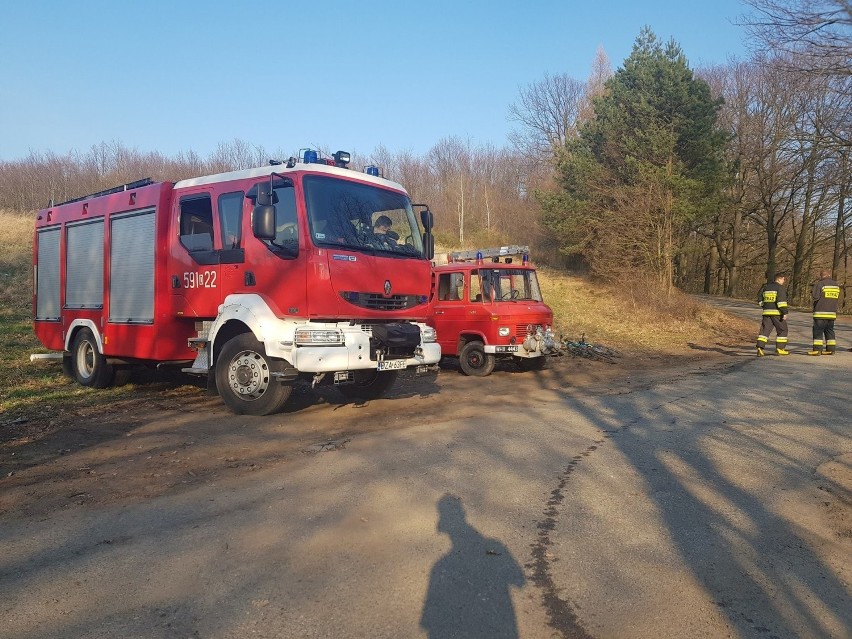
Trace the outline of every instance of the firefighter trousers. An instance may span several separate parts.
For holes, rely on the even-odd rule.
[[[834,352],[836,347],[835,330],[834,328],[835,320],[831,319],[822,319],[814,318],[813,323],[813,351],[819,351]]]
[[[766,348],[770,336],[774,328],[776,334],[776,348],[786,349],[788,338],[788,327],[786,321],[781,321],[780,316],[763,316],[759,334],[757,338],[757,348],[762,349]]]

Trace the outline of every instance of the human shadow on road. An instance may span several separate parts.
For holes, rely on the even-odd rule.
[[[431,569],[429,585],[420,623],[430,639],[457,637],[478,637],[493,639],[510,639],[519,637],[510,591],[511,586],[522,587],[525,581],[522,569],[500,541],[485,537],[467,522],[464,509],[458,497],[446,493],[437,503],[439,517],[436,530],[449,536],[453,546]]]

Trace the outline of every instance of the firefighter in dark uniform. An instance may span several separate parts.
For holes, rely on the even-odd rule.
[[[758,297],[758,302],[762,309],[762,321],[756,345],[758,357],[764,355],[772,330],[776,331],[776,355],[788,355],[789,351],[786,348],[788,340],[788,329],[786,318],[788,311],[788,305],[785,286],[786,274],[778,272],[773,281],[767,282],[760,290]]]
[[[821,355],[833,355],[836,348],[835,332],[834,326],[840,294],[840,288],[828,269],[821,269],[820,274],[820,279],[814,283],[812,291],[813,305],[813,349],[807,354],[812,356]]]

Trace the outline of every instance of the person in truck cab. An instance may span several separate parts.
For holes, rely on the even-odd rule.
[[[374,223],[373,233],[379,238],[379,242],[386,245],[395,246],[399,238],[398,234],[391,230],[392,222],[388,216],[384,215],[380,215]]]
[[[380,215],[376,220],[374,224],[374,233],[378,235],[385,235],[394,240],[399,237],[395,232],[391,231],[392,223],[391,219],[385,215]]]

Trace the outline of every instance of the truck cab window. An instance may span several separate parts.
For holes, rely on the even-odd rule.
[[[182,198],[180,202],[180,243],[189,251],[212,251],[214,234],[212,204],[210,194],[200,194]]]
[[[464,277],[463,273],[442,273],[439,278],[438,286],[439,290],[438,296],[440,300],[453,301],[459,301],[463,299]]]
[[[482,302],[482,291],[480,283],[479,272],[476,270],[472,270],[470,276],[470,284],[469,301],[474,302]]]
[[[220,195],[218,199],[218,206],[222,237],[222,247],[225,249],[236,249],[241,247],[241,232],[244,192],[234,192]]]
[[[282,257],[294,257],[298,255],[299,245],[299,231],[296,204],[295,190],[292,183],[288,182],[278,182],[274,185],[272,201],[275,208],[275,218],[276,234],[275,239],[263,241],[271,251]]]

